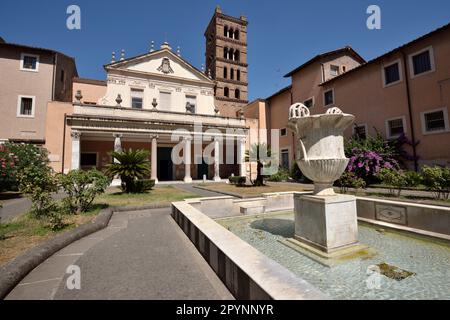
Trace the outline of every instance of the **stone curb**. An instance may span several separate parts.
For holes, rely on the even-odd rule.
[[[193,186],[191,187],[207,191],[214,192],[222,194],[239,198],[244,199],[256,198],[262,196],[260,195],[256,195],[252,196],[240,194],[229,192],[218,190],[212,190],[202,186]]]
[[[26,275],[52,255],[70,244],[82,238],[100,230],[106,228],[114,212],[135,211],[170,207],[170,203],[158,203],[153,205],[126,207],[110,207],[102,210],[93,222],[82,225],[72,230],[66,232],[44,242],[35,247],[31,248],[5,265],[0,268],[0,299],[4,299],[9,293]]]

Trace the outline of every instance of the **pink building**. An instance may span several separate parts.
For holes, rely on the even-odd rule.
[[[450,129],[448,116],[450,97],[450,24],[434,31],[397,48],[379,57],[367,62],[351,48],[347,47],[319,55],[290,72],[284,77],[291,77],[292,84],[264,100],[265,108],[260,108],[261,112],[257,118],[263,118],[268,128],[281,129],[280,146],[280,163],[287,168],[292,166],[296,149],[292,133],[287,130],[288,110],[291,104],[301,102],[311,109],[311,114],[324,113],[329,107],[340,107],[344,112],[356,115],[356,126],[347,131],[347,136],[357,133],[362,136],[374,135],[378,132],[388,139],[404,134],[414,145],[407,150],[418,159],[409,163],[412,168],[417,168],[422,164],[433,164],[450,165]],[[246,116],[254,108],[254,104],[261,105],[261,99],[246,106]]]

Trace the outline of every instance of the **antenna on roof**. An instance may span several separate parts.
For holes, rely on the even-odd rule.
[[[181,50],[179,46],[178,45],[176,54],[180,57],[181,57]]]
[[[121,61],[125,59],[125,51],[123,48],[121,51],[121,56],[120,61]]]
[[[150,52],[156,51],[154,49],[154,41],[151,41],[150,50]]]

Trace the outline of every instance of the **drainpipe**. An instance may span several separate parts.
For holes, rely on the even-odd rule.
[[[295,135],[296,134],[292,133],[292,152],[293,162],[295,165],[296,157],[296,150],[295,139]],[[291,107],[294,103],[293,98],[292,86],[289,91],[290,91],[290,101]],[[289,166],[292,167],[292,166],[293,165]],[[290,167],[289,170],[291,169]]]
[[[52,101],[55,101],[55,90],[56,72],[56,68],[58,60],[57,55],[55,52],[53,59],[53,71],[52,88]]]
[[[418,171],[418,165],[417,158],[416,143],[414,126],[413,122],[413,118],[411,102],[411,95],[409,83],[409,79],[408,66],[405,53],[401,50],[404,68],[404,73],[406,89],[407,101],[408,111],[409,115],[409,119],[411,131],[411,136],[413,153],[414,161],[414,169],[417,173]]]
[[[64,122],[63,137],[62,154],[62,164],[61,173],[64,174],[64,167],[65,161],[64,163],[65,155],[65,146],[66,128],[66,119],[67,113],[65,113],[64,116]]]

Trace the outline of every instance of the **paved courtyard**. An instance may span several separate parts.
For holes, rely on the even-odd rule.
[[[107,228],[75,242],[52,256],[26,276],[16,288],[8,295],[7,299],[191,299],[233,299],[233,297],[171,217],[169,208],[151,210],[115,213]],[[66,285],[66,270],[69,265],[78,265],[81,271],[81,290],[67,290]]]

